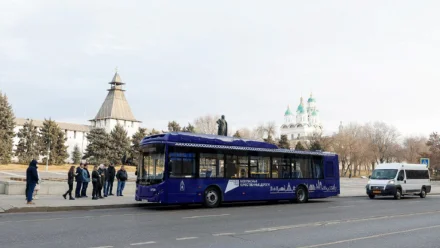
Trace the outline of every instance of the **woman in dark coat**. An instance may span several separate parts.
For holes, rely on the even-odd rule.
[[[92,172],[92,183],[93,187],[92,196],[92,200],[97,200],[99,196],[100,182],[101,180],[100,175],[98,171],[98,167],[99,166],[95,165]]]
[[[72,193],[74,180],[75,172],[74,173],[75,167],[76,166],[71,166],[71,167],[68,172],[68,184],[69,188],[67,192],[62,196],[66,199],[67,194],[69,194],[69,200],[74,200],[76,199],[72,197]]]

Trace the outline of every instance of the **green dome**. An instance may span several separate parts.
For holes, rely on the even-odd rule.
[[[317,111],[316,110],[312,112],[312,116],[317,116]]]
[[[288,107],[286,111],[285,112],[285,116],[292,115],[293,115],[289,107]]]
[[[297,112],[302,113],[304,113],[304,108],[302,104],[300,104],[297,109]]]
[[[308,100],[308,103],[315,102],[317,101],[313,98],[311,96]]]

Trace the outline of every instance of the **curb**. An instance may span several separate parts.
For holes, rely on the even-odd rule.
[[[99,209],[107,209],[128,208],[148,206],[155,206],[158,204],[146,203],[134,203],[132,204],[128,204],[108,205],[104,205],[82,206],[62,206],[52,207],[48,206],[40,207],[30,207],[12,208],[5,210],[3,211],[5,212],[0,212],[1,213],[20,213],[43,212],[48,212],[71,211],[79,211]]]

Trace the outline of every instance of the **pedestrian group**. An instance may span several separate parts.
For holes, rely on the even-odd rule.
[[[92,195],[92,200],[102,199],[109,196],[113,196],[113,188],[115,176],[117,180],[117,185],[116,196],[123,196],[122,192],[123,192],[128,176],[123,164],[117,173],[113,164],[107,165],[102,164],[98,165],[94,165],[93,170],[91,175],[90,175],[87,164],[81,164],[76,168],[76,172],[74,166],[71,167],[68,173],[68,181],[69,189],[63,196],[66,200],[68,194],[70,200],[74,200],[77,198],[86,198],[88,197],[86,193],[88,186],[91,180],[93,186]],[[73,182],[74,177],[76,182],[75,198],[72,198]]]

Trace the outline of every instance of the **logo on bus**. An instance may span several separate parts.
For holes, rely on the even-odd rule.
[[[183,179],[180,184],[180,191],[185,191],[185,185],[183,181]]]

